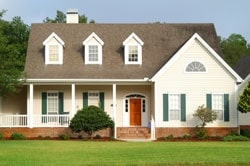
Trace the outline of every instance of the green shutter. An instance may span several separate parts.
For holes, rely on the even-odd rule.
[[[212,109],[212,95],[210,94],[206,94],[206,106],[207,108]]]
[[[46,92],[42,92],[42,115],[47,115],[47,93]],[[46,123],[47,122],[46,117],[42,117],[42,123]]]
[[[186,95],[185,94],[181,94],[181,121],[186,121]]]
[[[224,94],[224,121],[228,122],[229,120],[229,94]]]
[[[100,107],[104,112],[104,92],[100,92],[99,97]]]
[[[84,92],[83,95],[83,108],[89,107],[88,106],[88,92]]]
[[[64,96],[63,92],[59,92],[59,98],[58,96],[59,102],[58,101],[59,106],[58,104],[59,112],[60,115],[63,114],[64,110]]]
[[[168,110],[169,112],[168,107],[168,94],[163,94],[163,121],[168,121]]]

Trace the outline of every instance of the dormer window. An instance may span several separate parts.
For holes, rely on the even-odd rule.
[[[134,33],[133,33],[123,42],[124,50],[124,54],[125,64],[142,64],[142,45],[144,44],[140,38]]]
[[[43,44],[45,47],[45,64],[63,64],[63,50],[64,42],[60,39],[58,35],[57,35],[53,32],[43,43]]]
[[[104,42],[93,32],[87,39],[83,41],[83,45],[85,46],[85,64],[102,64],[102,47],[104,44]]]

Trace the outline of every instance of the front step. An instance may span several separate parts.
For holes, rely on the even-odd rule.
[[[117,138],[120,139],[149,139],[151,137],[150,133],[150,129],[147,127],[118,127],[117,130]]]

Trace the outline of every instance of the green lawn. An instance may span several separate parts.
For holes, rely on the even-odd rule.
[[[221,165],[225,166],[230,165],[250,165],[250,142],[136,142],[102,142],[80,141],[33,141],[28,140],[24,141],[0,141],[0,166],[70,166],[93,165],[108,165],[106,166],[115,165],[152,165],[156,166],[161,165],[176,165],[180,166],[189,165],[197,165],[201,166],[206,165]]]

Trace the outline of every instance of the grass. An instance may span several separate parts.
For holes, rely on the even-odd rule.
[[[35,141],[28,140],[24,141],[0,141],[0,166],[21,166],[19,165],[27,166],[71,166],[94,165],[130,165],[137,166],[145,165],[149,166],[178,165],[178,166],[191,165],[205,166],[210,165],[220,165],[224,166],[229,165],[250,165],[250,159],[249,155],[250,149],[250,142],[136,142],[102,142],[80,141]]]

